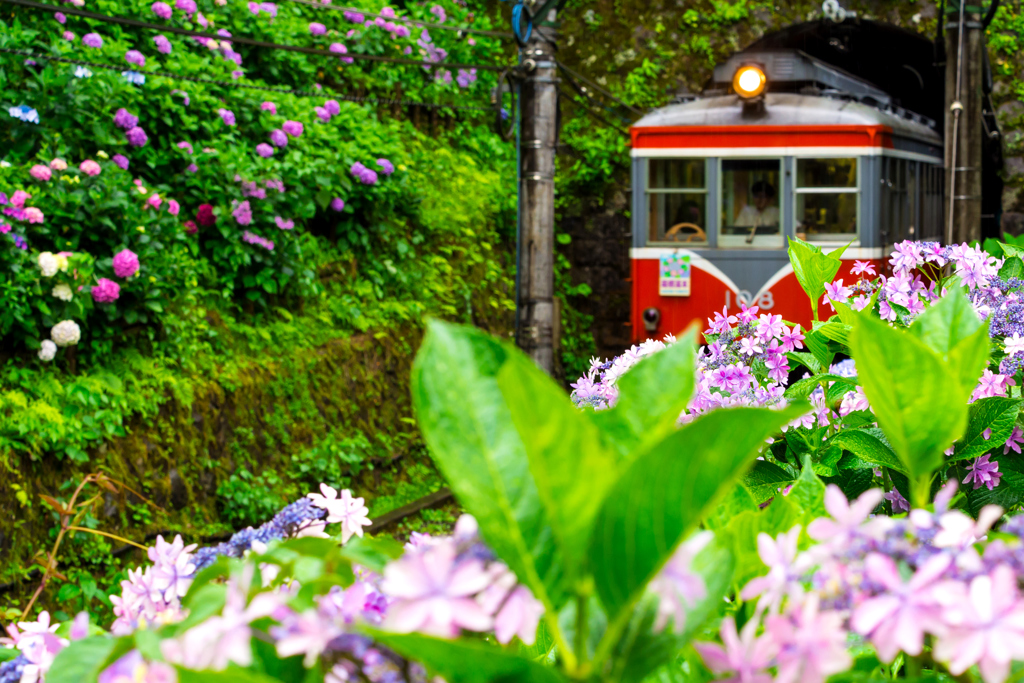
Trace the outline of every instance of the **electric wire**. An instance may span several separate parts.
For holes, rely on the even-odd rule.
[[[953,244],[954,209],[957,166],[957,154],[959,145],[958,132],[960,116],[962,109],[962,103],[960,103],[963,48],[963,39],[965,23],[965,6],[966,0],[960,0],[958,31],[957,67],[954,102],[958,106],[953,109],[953,123],[951,141],[950,192],[948,213],[947,244]],[[939,19],[944,22],[944,17]]]
[[[262,48],[341,58],[391,63],[432,68],[471,69],[500,72],[506,67],[495,65],[470,64],[441,62],[427,62],[419,60],[353,53],[338,54],[325,49],[265,42],[250,38],[238,37],[225,38],[217,35],[170,26],[155,24],[125,17],[119,17],[95,13],[73,7],[59,6],[27,0],[0,0],[0,3],[17,5],[44,11],[58,11],[68,15],[73,15],[108,23],[113,23],[194,37],[230,42]]]
[[[453,26],[443,24],[426,22],[406,17],[390,17],[361,9],[348,7],[339,7],[325,4],[311,0],[286,0],[288,1],[321,9],[345,12],[352,12],[371,17],[378,17],[392,21],[397,21],[417,27],[446,30],[502,38],[513,38],[514,34],[510,32],[504,32]]]
[[[642,111],[625,102],[606,89],[584,76],[571,69],[563,63],[556,60],[556,65],[568,75],[582,81],[590,86],[597,91],[638,115],[643,115]]]
[[[620,115],[596,100],[593,96],[588,93],[585,88],[579,85],[572,77],[567,75],[566,80],[580,95],[595,106],[605,111],[607,114],[612,115],[623,123],[630,124],[630,120]]]
[[[481,111],[493,111],[496,107],[486,106],[457,105],[398,99],[380,98],[340,94],[336,91],[321,92],[257,85],[182,75],[171,72],[155,71],[139,72],[147,76],[156,76],[176,80],[217,85],[228,88],[240,88],[252,90],[290,94],[303,97],[322,97],[327,96],[346,101],[364,104],[374,104],[406,106],[416,106],[428,108]],[[129,69],[109,64],[48,55],[10,48],[0,48],[0,53],[6,53],[34,59],[53,61],[107,70],[122,73]]]
[[[584,103],[574,98],[571,94],[560,88],[559,93],[584,110],[587,114],[608,126],[624,134],[629,134],[629,131],[616,124],[609,121],[599,114],[595,112],[588,106]]]

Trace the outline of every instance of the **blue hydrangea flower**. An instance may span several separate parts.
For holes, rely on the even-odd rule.
[[[40,121],[38,113],[34,108],[29,107],[26,105],[19,105],[14,107],[10,107],[8,111],[11,116],[25,122],[36,124],[39,124]]]

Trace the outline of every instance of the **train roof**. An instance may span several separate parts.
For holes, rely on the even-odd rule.
[[[754,115],[744,111],[743,100],[736,95],[702,97],[686,102],[669,105],[650,112],[634,124],[632,128],[667,127],[750,126],[886,126],[892,129],[894,136],[914,139],[941,147],[942,139],[938,133],[920,120],[911,119],[856,101],[835,97],[794,93],[769,93],[764,94],[764,107]]]

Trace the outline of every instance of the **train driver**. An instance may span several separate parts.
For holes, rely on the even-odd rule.
[[[760,227],[775,226],[779,225],[780,215],[779,209],[776,203],[776,194],[775,189],[770,183],[763,181],[756,181],[750,190],[753,197],[753,204],[748,204],[742,208],[733,225],[754,228]]]

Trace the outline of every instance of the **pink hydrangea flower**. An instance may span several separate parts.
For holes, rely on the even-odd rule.
[[[275,152],[274,147],[266,143],[259,143],[256,147],[256,151],[258,155],[264,158],[268,158],[274,155]]]
[[[66,23],[66,16],[61,12],[55,12],[54,17],[58,22],[59,23],[63,25]]]
[[[50,161],[49,167],[53,170],[57,171],[61,171],[66,170],[68,165],[63,159],[56,158]]]
[[[807,532],[810,537],[818,541],[828,541],[834,539],[838,542],[843,542],[858,533],[861,525],[883,498],[883,492],[877,489],[869,489],[851,504],[838,486],[831,484],[826,489],[824,499],[825,508],[833,518],[817,518],[808,525]]]
[[[130,63],[139,66],[144,66],[146,61],[144,55],[140,52],[136,50],[128,50],[125,55],[125,59]]]
[[[339,212],[344,209],[345,204],[344,200],[339,197],[335,197],[331,202],[330,206],[334,211]]]
[[[13,208],[23,208],[26,201],[31,200],[31,195],[22,190],[16,190],[10,198],[10,203]]]
[[[180,207],[179,203],[175,200],[172,199],[168,201],[168,213],[173,216],[177,216],[180,211]]]
[[[44,222],[44,214],[40,209],[33,207],[24,208],[24,220],[31,224],[38,224]]]
[[[90,176],[95,176],[100,174],[101,168],[99,164],[92,160],[85,160],[80,164],[79,169],[84,173]]]
[[[252,219],[251,207],[248,199],[236,205],[232,212],[232,216],[235,217],[236,221],[239,225],[251,225]]]
[[[315,36],[324,35],[326,32],[326,27],[322,24],[317,22],[313,22],[309,24],[309,30],[311,34]]]
[[[150,9],[161,19],[169,19],[172,15],[172,9],[166,2],[154,2]]]
[[[778,649],[769,636],[755,637],[759,619],[750,619],[738,635],[736,628],[734,618],[728,615],[722,622],[720,633],[724,647],[715,643],[697,642],[693,645],[709,669],[716,674],[728,673],[733,675],[724,680],[730,683],[773,683],[773,677],[767,670],[775,656]]]
[[[282,129],[285,133],[293,137],[300,137],[303,133],[303,124],[299,122],[288,120],[283,124]]]
[[[44,182],[49,181],[51,177],[51,170],[46,165],[36,164],[30,170],[30,175],[37,180]]]
[[[135,274],[139,269],[140,265],[139,260],[136,254],[128,249],[125,249],[115,255],[112,263],[114,272],[117,277],[124,278],[128,278]]]
[[[999,485],[1002,474],[998,471],[999,463],[990,461],[991,454],[987,453],[974,459],[968,468],[968,475],[963,481],[964,484],[973,483],[974,490],[984,486],[990,491]]]
[[[158,208],[162,205],[163,201],[161,197],[157,193],[153,193],[147,200],[148,205],[154,208]]]
[[[766,632],[778,649],[776,683],[793,683],[825,680],[828,676],[844,671],[850,667],[852,660],[846,646],[846,633],[842,628],[843,617],[841,613],[830,611],[819,611],[819,600],[817,594],[810,594],[800,609],[786,616],[770,616],[766,621]]]
[[[371,524],[368,515],[369,510],[364,504],[364,498],[353,498],[349,489],[342,490],[340,497],[336,489],[321,483],[320,488],[323,495],[314,493],[308,494],[314,505],[327,510],[326,523],[342,523],[342,543],[347,543],[352,535],[363,536],[363,527]]]
[[[276,225],[281,229],[286,230],[290,230],[294,228],[294,221],[290,219],[284,219],[280,216],[276,216],[275,221]]]
[[[92,289],[92,297],[96,303],[110,303],[119,299],[120,286],[111,280],[104,278],[100,278]]]
[[[265,100],[261,105],[261,111],[268,111],[272,114],[276,114],[277,112],[275,103],[270,102]]]
[[[416,632],[443,637],[456,637],[462,628],[475,631],[483,631],[492,627],[494,621],[472,597],[492,583],[480,560],[471,559],[456,563],[457,550],[454,542],[445,540],[421,552],[407,554],[386,566],[381,591],[395,599],[388,609],[384,627],[402,633]]]

